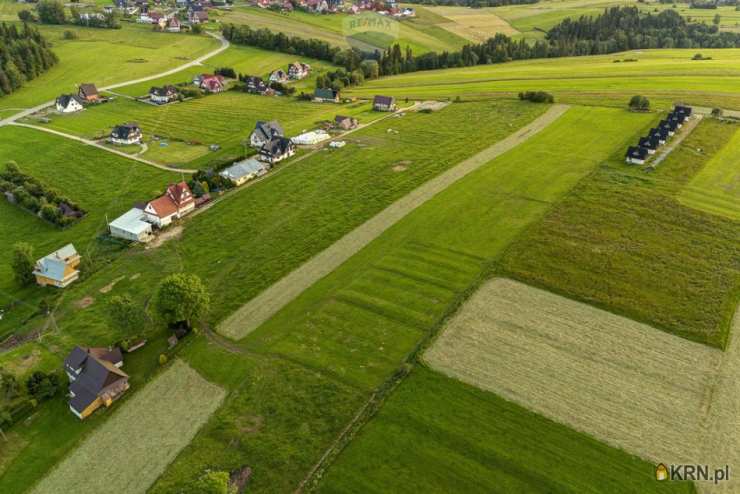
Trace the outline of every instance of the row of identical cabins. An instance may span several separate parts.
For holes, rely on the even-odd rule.
[[[626,163],[643,165],[650,155],[655,154],[658,148],[667,142],[692,114],[692,107],[676,105],[666,118],[660,121],[657,127],[652,128],[647,136],[640,138],[637,146],[630,146],[627,151],[625,157]]]

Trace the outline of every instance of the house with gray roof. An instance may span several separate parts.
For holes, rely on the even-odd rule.
[[[84,419],[104,404],[107,408],[129,388],[128,375],[120,369],[123,364],[123,357],[119,348],[88,348],[76,346],[64,360],[64,369],[69,379],[69,408],[79,419]]]
[[[37,283],[42,286],[53,286],[64,288],[79,278],[79,271],[77,268],[80,262],[80,257],[72,243],[68,244],[60,249],[38,260],[37,261],[33,273],[36,278]]]
[[[135,242],[146,243],[153,239],[152,224],[146,221],[146,215],[143,209],[135,207],[109,223],[109,230],[112,237],[119,238]]]
[[[83,104],[84,102],[79,96],[71,94],[66,94],[58,97],[55,102],[56,110],[61,113],[71,113],[80,111],[84,109]]]
[[[259,149],[274,138],[277,137],[282,137],[285,135],[282,127],[277,121],[273,120],[274,121],[259,121],[256,123],[255,128],[250,136],[250,144],[251,146]]]
[[[236,186],[240,186],[248,181],[263,175],[267,173],[269,165],[252,158],[248,158],[248,159],[238,162],[220,172],[220,175],[225,178],[232,181]]]

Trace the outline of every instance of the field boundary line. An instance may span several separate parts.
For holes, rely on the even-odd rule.
[[[418,207],[462,178],[537,134],[556,120],[567,111],[569,105],[555,104],[542,115],[510,135],[423,184],[401,198],[350,232],[272,285],[238,309],[217,327],[217,331],[227,337],[238,340],[245,337],[266,321],[317,281],[326,276],[384,232]]]
[[[127,159],[139,162],[149,166],[157,168],[161,170],[179,173],[186,173],[191,174],[198,171],[194,169],[178,168],[171,168],[140,157],[138,154],[128,154],[118,150],[103,145],[91,140],[65,133],[57,130],[35,125],[13,122],[8,125],[19,127],[27,128],[49,133],[61,137],[76,141],[80,143],[100,149]]]

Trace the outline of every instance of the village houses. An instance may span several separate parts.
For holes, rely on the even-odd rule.
[[[35,276],[37,284],[41,286],[52,286],[64,288],[79,278],[79,271],[77,268],[80,262],[80,257],[73,244],[68,244],[58,250],[38,260],[37,260],[33,274]]]
[[[334,121],[334,127],[338,129],[345,130],[351,130],[357,128],[359,124],[358,119],[352,117],[346,116],[336,115]]]
[[[285,135],[282,126],[276,121],[258,121],[256,124],[254,129],[250,136],[250,145],[255,148],[260,148],[271,140],[276,137],[282,137]]]
[[[161,87],[152,87],[149,92],[149,98],[153,103],[160,104],[165,104],[174,101],[178,98],[178,91],[176,87],[172,85],[168,85]]]
[[[80,111],[84,109],[83,105],[84,101],[79,97],[80,96],[69,94],[58,96],[55,102],[56,110],[61,113],[71,113]]]
[[[378,111],[386,112],[395,111],[397,107],[396,108],[395,98],[393,97],[376,95],[373,100],[373,110]]]
[[[87,348],[76,346],[64,360],[64,369],[69,379],[69,408],[79,419],[83,420],[102,406],[110,407],[114,400],[118,399],[129,388],[128,375],[120,369],[123,364],[123,358],[120,349],[98,348]]]
[[[167,226],[172,223],[173,220],[181,218],[195,209],[195,200],[189,187],[185,181],[168,186],[164,195],[147,203],[144,209],[146,220],[160,228]]]
[[[114,127],[109,137],[109,141],[115,144],[126,145],[138,144],[141,142],[143,135],[139,126],[135,123],[126,123]]]
[[[288,77],[292,80],[299,80],[304,78],[308,76],[311,69],[310,65],[297,61],[292,63],[288,67]]]
[[[289,80],[289,76],[288,75],[285,71],[281,69],[277,69],[270,74],[269,79],[270,82],[284,83],[288,81]]]
[[[318,102],[329,102],[338,103],[340,100],[340,95],[339,91],[329,88],[315,88],[314,94],[313,101]]]
[[[224,77],[220,75],[207,74],[203,74],[194,78],[194,83],[199,87],[205,91],[211,93],[217,93],[221,92],[225,90],[225,81]]]
[[[96,87],[95,84],[89,83],[84,83],[79,85],[78,92],[78,97],[83,101],[89,103],[94,103],[99,101],[100,96]]]
[[[244,81],[245,83],[246,91],[251,94],[271,95],[275,93],[262,78],[255,76],[247,76]]]
[[[267,173],[269,165],[252,158],[248,158],[238,162],[220,172],[222,177],[232,181],[236,186],[240,186],[248,181],[261,176]]]
[[[269,163],[273,164],[288,158],[295,154],[295,146],[290,139],[283,137],[275,137],[262,146],[259,151],[260,159]]]
[[[108,224],[111,237],[119,238],[130,241],[144,243],[148,242],[153,239],[152,224],[146,221],[147,216],[142,208],[134,207]]]

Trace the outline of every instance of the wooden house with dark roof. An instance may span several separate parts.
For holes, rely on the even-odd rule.
[[[64,369],[69,379],[69,408],[79,419],[84,419],[102,406],[108,407],[129,388],[128,375],[120,369],[124,363],[120,349],[100,348],[87,348],[78,346],[73,349],[64,361]]]
[[[95,84],[91,83],[83,83],[79,85],[78,92],[78,97],[86,102],[96,102],[100,100],[100,96]]]

